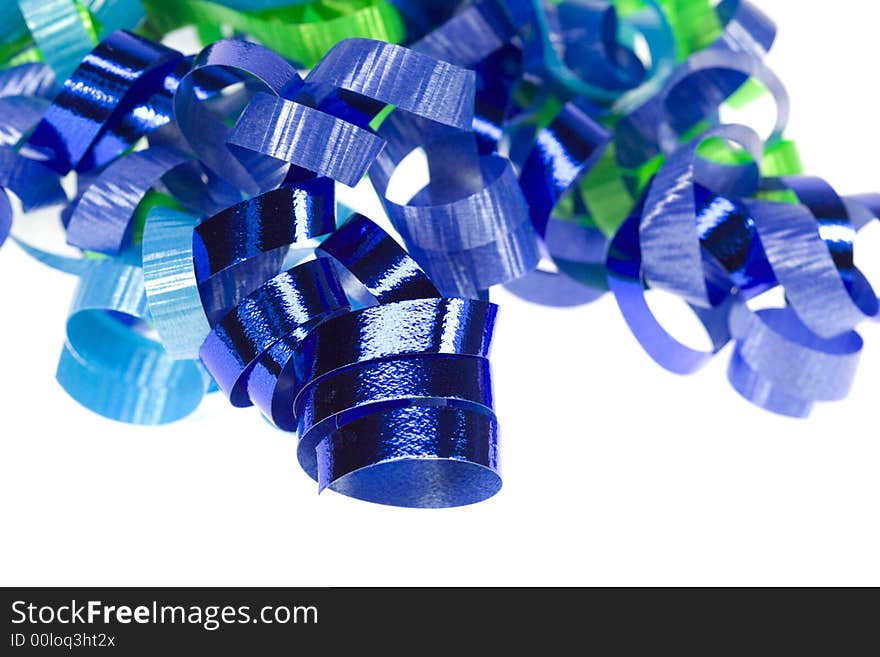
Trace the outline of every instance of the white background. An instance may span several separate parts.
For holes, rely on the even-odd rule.
[[[725,381],[726,352],[705,370],[687,379],[666,373],[641,352],[610,298],[572,311],[527,305],[500,290],[493,299],[502,305],[493,354],[497,409],[502,424],[504,488],[495,498],[475,506],[445,510],[396,509],[357,501],[329,492],[318,497],[315,483],[297,467],[294,438],[271,429],[252,409],[233,409],[215,394],[189,419],[165,427],[133,427],[99,418],[68,398],[53,379],[74,280],[37,264],[10,242],[0,252],[0,400],[0,583],[12,585],[880,585],[880,445],[876,419],[880,381],[880,329],[865,326],[866,350],[851,398],[818,408],[807,422],[773,416],[742,401]],[[860,0],[838,0],[834,3],[762,0],[759,4],[780,23],[781,33],[769,61],[789,88],[793,107],[789,135],[797,139],[808,171],[825,177],[843,193],[876,190],[880,130],[877,123],[877,4]],[[880,254],[880,230],[860,242],[863,253]],[[877,261],[867,268],[879,285]]]

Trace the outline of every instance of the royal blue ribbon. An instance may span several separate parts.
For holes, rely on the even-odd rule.
[[[266,280],[280,272],[293,244],[330,233],[334,227],[334,206],[332,182],[325,178],[318,178],[291,185],[287,185],[232,206],[207,219],[196,228],[193,237],[194,266],[201,296],[208,318],[213,323]]]
[[[332,265],[327,260],[317,259],[296,266],[270,279],[245,298],[219,322],[213,328],[200,349],[200,356],[222,391],[228,395],[233,406],[247,406],[251,404],[247,394],[247,379],[254,364],[266,350],[285,335],[312,322],[319,316],[331,310],[346,307],[347,300]]]
[[[208,75],[216,75],[220,68],[228,77],[228,85],[245,82],[286,98],[292,98],[301,90],[303,83],[296,71],[283,57],[257,44],[238,40],[223,40],[210,45],[200,52],[193,62],[190,72],[181,79],[174,96],[174,116],[181,132],[189,145],[205,166],[224,181],[250,194],[271,190],[279,181],[279,162],[261,156],[255,157],[246,151],[232,152],[226,142],[230,131],[224,121],[227,113],[218,108],[214,112],[200,100],[198,91]]]
[[[187,155],[166,147],[159,146],[130,154],[111,163],[86,190],[78,201],[68,224],[67,238],[69,243],[80,248],[108,254],[118,254],[126,245],[126,241],[131,235],[131,226],[136,208],[147,192],[167,173],[190,159]]]
[[[367,501],[406,507],[452,507],[480,502],[496,494],[501,489],[501,479],[498,473],[498,424],[494,415],[477,409],[445,406],[416,406],[390,410],[356,419],[335,432],[316,446],[319,489],[329,488],[346,495]]]
[[[753,314],[743,303],[735,307],[731,317],[731,332],[738,341],[728,370],[728,378],[735,389],[749,401],[776,413],[796,417],[807,417],[815,401],[830,401],[843,399],[850,390],[863,345],[861,337],[851,330],[831,338],[821,338],[804,326],[791,308],[761,310]]]
[[[72,170],[85,171],[105,165],[132,145],[137,139],[167,122],[168,117],[135,111],[163,91],[166,80],[183,56],[174,50],[124,31],[118,31],[110,35],[86,56],[65,84],[30,137],[29,145],[47,156],[46,164],[62,174]]]
[[[384,145],[383,140],[369,131],[306,105],[261,93],[255,96],[241,116],[235,128],[229,135],[228,143],[281,161],[290,163],[353,187],[363,176]]]
[[[4,70],[0,71],[0,97],[18,96],[43,98],[49,100],[58,92],[56,77],[50,67],[41,63],[26,63]]]
[[[343,269],[342,274],[353,296],[363,299],[363,292],[380,304],[401,300],[436,297],[441,295],[417,263],[386,233],[374,223],[362,215],[354,215],[320,246],[320,253],[330,257]],[[356,287],[350,286],[353,281]]]
[[[720,137],[741,144],[757,163],[761,161],[762,145],[758,136],[748,128],[730,125],[714,128],[705,132],[674,153],[659,172],[652,183],[645,200],[640,229],[640,238],[643,270],[646,281],[653,287],[658,287],[677,294],[689,302],[702,307],[715,306],[729,295],[731,286],[729,276],[712,262],[704,257],[695,220],[697,199],[695,189],[699,172],[695,162],[699,145],[712,137]],[[741,185],[743,179],[740,175],[732,182],[723,176],[716,176],[707,184],[716,186],[715,192],[724,193],[733,190],[733,185]],[[756,163],[746,173],[746,195],[757,191],[759,174]],[[733,172],[740,173],[740,168],[731,168]]]

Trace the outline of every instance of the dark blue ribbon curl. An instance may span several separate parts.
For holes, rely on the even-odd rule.
[[[29,146],[47,156],[46,164],[62,174],[74,169],[80,172],[103,166],[127,149],[141,136],[167,123],[170,117],[151,111],[137,111],[155,96],[167,95],[166,81],[184,57],[179,52],[124,31],[118,31],[111,34],[86,56],[70,77],[64,81],[63,87],[30,137]]]

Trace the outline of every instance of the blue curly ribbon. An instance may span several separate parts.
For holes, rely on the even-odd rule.
[[[41,162],[23,157],[10,148],[0,145],[0,187],[6,188],[15,193],[21,201],[25,211],[66,201],[66,197],[57,177]]]
[[[821,338],[804,326],[791,308],[766,309],[753,313],[744,305],[736,305],[731,317],[731,331],[737,342],[728,370],[728,378],[735,389],[749,401],[776,413],[796,417],[807,417],[815,401],[830,401],[844,399],[852,385],[863,343],[861,337],[851,330],[829,338]]]
[[[669,371],[679,374],[690,374],[701,368],[729,342],[730,336],[727,321],[731,304],[725,303],[711,310],[690,306],[703,325],[711,341],[712,348],[705,351],[692,348],[675,339],[655,317],[646,301],[642,272],[641,249],[639,230],[640,213],[636,213],[623,224],[611,242],[607,257],[608,285],[628,326],[643,348],[656,362]]]
[[[361,215],[353,215],[349,220],[322,243],[318,254],[328,256],[349,298],[368,304],[372,304],[423,296],[437,296],[437,292],[418,267],[394,241],[377,226]],[[297,423],[293,401],[301,386],[301,377],[297,365],[296,355],[303,341],[325,322],[349,310],[349,305],[335,304],[317,314],[306,330],[294,330],[270,347],[254,367],[251,385],[248,390],[251,399],[278,427],[287,431],[296,431]]]
[[[227,143],[295,165],[353,187],[364,175],[384,145],[383,140],[371,132],[341,119],[302,104],[261,93],[255,96],[239,119],[238,123],[229,136]]]
[[[534,146],[523,164],[520,183],[529,206],[531,220],[551,257],[562,255],[557,246],[565,246],[572,238],[578,242],[591,241],[585,230],[556,220],[553,215],[554,208],[594,166],[609,142],[610,134],[591,118],[588,107],[578,103],[570,102],[565,104],[549,125],[537,134]],[[536,271],[507,286],[509,290],[529,300],[556,305],[569,305],[561,301],[561,296],[566,298],[574,305],[594,300],[594,291],[580,291],[570,295],[573,286],[565,274]]]
[[[268,90],[285,98],[293,98],[304,85],[296,70],[283,57],[257,44],[236,40],[223,40],[210,45],[195,58],[190,71],[181,79],[174,96],[174,115],[180,131],[193,151],[207,168],[226,182],[250,194],[267,191],[280,183],[278,162],[265,157],[248,157],[246,152],[233,152],[226,143],[230,130],[224,121],[228,113],[221,108],[214,112],[199,99],[199,87],[205,83],[207,75],[217,75],[220,71],[227,76],[227,85],[242,83]]]
[[[411,48],[426,55],[464,67],[470,67],[480,62],[505,45],[518,33],[520,26],[515,16],[511,15],[510,10],[500,0],[482,0],[467,6],[411,45]]]
[[[377,132],[386,142],[370,170],[371,181],[379,193],[394,224],[412,254],[444,293],[473,297],[483,296],[489,286],[515,279],[532,270],[539,258],[533,230],[528,224],[525,203],[515,185],[512,168],[503,159],[490,157],[481,163],[476,161],[476,150],[468,147],[473,138],[467,130],[473,126],[474,73],[413,51],[368,40],[349,40],[334,48],[306,79],[310,92],[322,99],[322,106],[349,121],[362,125],[379,110],[351,102],[351,94],[393,106],[395,110]],[[403,206],[385,197],[394,170],[412,150],[423,143],[429,149],[432,183]],[[370,62],[369,76],[362,73],[360,62]],[[442,42],[427,48],[436,53],[442,49]],[[484,223],[489,228],[473,234],[477,226]],[[425,103],[442,95],[447,101]]]
[[[103,166],[129,148],[138,138],[164,124],[169,119],[149,113],[142,119],[143,112],[136,112],[137,108],[162,92],[167,78],[175,69],[183,56],[178,52],[124,31],[119,31],[110,35],[86,56],[63,87],[30,137],[29,146],[47,156],[46,164],[62,174],[74,169],[84,171]]]
[[[306,81],[312,90],[341,90],[376,101],[393,105],[397,109],[461,130],[470,130],[473,117],[474,77],[472,72],[400,46],[367,39],[346,39],[333,47],[307,76]]]
[[[18,40],[29,29],[46,64],[23,64],[0,73],[0,244],[11,231],[12,211],[6,189],[20,197],[24,210],[65,203],[60,219],[82,258],[55,253],[44,243],[14,239],[43,262],[81,276],[58,371],[59,381],[77,400],[107,417],[144,424],[172,421],[192,411],[214,380],[235,406],[255,405],[277,428],[298,433],[298,461],[317,484],[360,499],[404,506],[454,506],[483,500],[499,490],[498,437],[488,358],[496,312],[487,291],[499,283],[528,300],[560,306],[588,303],[610,290],[645,352],[673,373],[692,373],[733,342],[728,379],[744,398],[775,413],[804,417],[816,402],[842,399],[852,382],[862,343],[855,326],[879,315],[877,294],[853,263],[855,232],[880,214],[877,196],[841,198],[821,179],[760,172],[780,146],[788,115],[786,92],[763,61],[776,33],[773,24],[747,2],[724,0],[714,8],[722,33],[709,47],[683,58],[662,3],[648,1],[622,15],[609,3],[480,0],[454,9],[411,0],[397,2],[410,27],[411,48],[360,38],[338,43],[304,78],[284,58],[257,44],[235,39],[216,42],[192,58],[133,34],[114,30],[140,20],[138,4],[124,0],[83,2],[94,21],[84,23],[72,0],[55,0],[47,5],[21,0],[23,15],[0,28]],[[750,78],[761,82],[777,102],[777,122],[766,140],[743,126],[719,126],[719,108]],[[705,328],[712,346],[700,351],[676,341],[652,313],[644,297],[650,288],[671,291],[688,304]],[[356,213],[337,226],[334,185],[356,185],[367,174],[405,248],[373,222]],[[621,210],[613,222],[600,223],[584,187],[600,162],[613,169]],[[393,178],[411,153],[422,148],[431,181],[404,199],[388,197]],[[785,307],[752,311],[747,302],[778,285],[786,292]],[[76,170],[76,197],[69,203],[58,178]],[[141,206],[153,190],[170,196],[172,208]],[[49,14],[71,30],[52,35]],[[142,245],[135,239],[145,214]]]
[[[777,279],[784,289],[789,304],[804,324],[818,336],[828,338],[847,332],[878,312],[877,298],[870,285],[852,264],[851,249],[849,259],[847,284],[836,265],[828,244],[821,238],[822,228],[807,206],[756,201],[746,204],[755,219],[755,225],[769,262]],[[832,198],[840,202],[837,234],[851,246],[855,233],[840,199],[831,190]]]
[[[11,96],[7,97],[0,97],[0,112],[3,116],[8,117],[4,125],[0,126],[0,146],[16,147],[40,118],[47,107],[47,102],[40,98],[23,96]]]
[[[740,126],[722,126],[706,132],[673,154],[653,182],[644,204],[613,238],[608,257],[608,283],[631,329],[647,352],[666,369],[683,374],[699,369],[733,337],[735,345],[728,372],[732,386],[749,401],[780,414],[805,418],[815,402],[842,399],[851,385],[862,343],[851,328],[877,313],[877,295],[854,265],[852,252],[855,229],[847,208],[861,209],[860,226],[872,216],[863,203],[842,201],[823,180],[793,176],[763,181],[764,192],[792,191],[803,205],[761,200],[736,200],[755,193],[758,182],[756,165],[716,165],[697,157],[697,146],[715,136],[741,143],[756,161],[760,161],[760,141],[753,132]],[[673,339],[654,317],[644,301],[643,281],[671,290],[696,304],[691,306],[705,327],[714,347],[708,352],[694,350]],[[786,291],[787,307],[751,312],[744,301],[780,283]]]
[[[622,167],[635,168],[663,151],[669,152],[678,146],[678,135],[683,135],[703,121],[713,120],[720,105],[742,86],[751,75],[760,79],[776,99],[778,110],[774,136],[780,135],[789,117],[787,95],[776,77],[761,61],[775,38],[775,27],[763,14],[748,2],[737,0],[726,0],[718,6],[719,17],[726,22],[722,34],[712,46],[692,55],[678,66],[664,82],[662,87],[641,105],[631,108],[615,127],[619,161]]]
[[[497,311],[497,306],[483,301],[453,298],[418,298],[387,303],[354,311],[327,321],[314,329],[297,349],[295,362],[296,376],[300,381],[315,381],[344,368],[365,362],[419,354],[453,354],[487,358],[491,339],[491,330]],[[411,330],[399,331],[400,325],[406,325]],[[359,340],[348,340],[352,335],[360,336]],[[388,338],[396,333],[399,335],[393,340]]]
[[[435,179],[405,204],[398,204],[387,198],[386,192],[392,175],[403,160],[418,144],[416,134],[424,136],[428,129],[417,120],[394,113],[378,130],[388,143],[371,169],[371,181],[382,199],[391,222],[403,238],[413,256],[431,276],[436,285],[446,294],[476,298],[491,286],[520,277],[533,269],[539,257],[535,233],[529,221],[528,210],[511,163],[495,154],[479,159],[475,176],[462,175],[462,179]],[[447,153],[434,149],[429,158],[433,177],[438,168],[454,169],[462,163],[455,152]]]
[[[355,214],[320,245],[319,253],[330,257],[336,262],[352,296],[363,299],[364,292],[378,304],[409,299],[441,296],[433,283],[414,260],[388,234],[363,215]]]
[[[147,192],[167,173],[190,159],[187,155],[162,146],[157,146],[121,158],[108,165],[80,197],[70,218],[67,229],[68,243],[81,248],[107,254],[118,254],[126,245],[126,240],[131,237],[131,224],[137,207]]]
[[[695,163],[698,147],[713,136],[741,144],[757,163],[762,159],[762,145],[759,137],[750,129],[740,126],[721,126],[707,131],[674,153],[655,177],[646,196],[639,230],[644,278],[651,286],[665,289],[698,306],[709,307],[716,305],[730,293],[730,285],[728,275],[704,257],[695,223],[696,205],[695,185],[697,181],[698,169]],[[744,195],[758,191],[758,166],[754,163],[746,175],[751,186]],[[727,191],[722,176],[712,181],[720,194]],[[743,179],[738,176],[737,185]],[[734,172],[741,173],[737,167]]]
[[[266,280],[282,270],[282,265],[294,250],[292,246],[332,232],[335,226],[332,182],[324,177],[284,186],[230,207],[205,220],[195,230],[193,237],[194,266],[200,294],[207,315],[212,324]]]
[[[674,34],[658,2],[647,2],[644,9],[627,17],[621,22],[614,6],[604,1],[586,4],[567,2],[554,6],[534,0],[531,14],[539,36],[536,45],[540,54],[539,70],[553,82],[574,95],[596,102],[615,105],[617,111],[622,111],[655,92],[671,74],[676,64],[676,51]],[[647,66],[635,54],[636,35],[642,36],[650,56]]]
[[[148,212],[143,231],[142,258],[145,289],[150,315],[160,339],[170,358],[177,360],[194,360],[198,358],[201,345],[211,329],[203,308],[194,269],[193,254],[193,229],[198,223],[198,218],[190,214],[163,207],[154,207]]]
[[[496,429],[492,405],[487,356],[495,306],[461,299],[439,299],[439,292],[416,264],[384,231],[361,215],[355,215],[320,244],[318,260],[309,260],[273,277],[244,298],[215,325],[200,349],[202,361],[234,405],[256,404],[281,428],[299,431],[299,462],[322,488],[344,486],[347,494],[379,502],[417,506],[447,506],[472,502],[498,491]],[[205,280],[231,266],[246,266],[254,258],[295,243],[293,232],[307,238],[312,234],[306,225],[268,237],[258,228],[269,207],[265,193],[259,206],[247,201],[232,212],[201,224],[196,271]],[[385,496],[358,480],[367,475],[344,469],[353,457],[344,446],[330,447],[338,436],[365,422],[389,422],[379,433],[398,433],[413,422],[412,416],[431,420],[437,434],[418,451],[396,453],[394,468],[386,462],[392,446],[377,442],[372,457],[361,450],[358,470],[376,468],[388,471]],[[239,248],[211,253],[212,236],[236,234],[218,227],[234,222],[240,216]],[[458,447],[450,450],[446,423],[457,417],[478,429],[457,439]],[[381,304],[352,314],[337,271],[342,276],[351,295]],[[420,489],[424,472],[447,471],[451,481],[432,483],[433,496]],[[421,330],[414,333],[394,331],[404,315]],[[338,351],[328,356],[327,342],[359,348],[357,353]],[[409,489],[406,502],[392,489]],[[318,465],[329,460],[336,464],[330,470]],[[246,247],[244,235],[257,236]],[[299,215],[311,226],[308,212]],[[271,194],[290,193],[285,187]],[[438,404],[448,407],[437,414]]]
[[[298,396],[295,410],[299,419],[298,429],[302,446],[318,445],[339,427],[370,414],[399,407],[434,406],[472,408],[490,415],[492,406],[489,366],[487,359],[450,356],[432,356],[428,358],[411,356],[403,359],[387,359],[350,366],[323,380],[307,384]],[[307,459],[300,460],[310,474],[315,475]]]
[[[477,409],[442,406],[416,406],[395,409],[358,418],[339,429],[317,446],[319,489],[329,488],[348,496],[368,501],[396,506],[430,508],[459,506],[482,501],[496,494],[501,488],[497,454],[498,425],[494,415]]]
[[[332,265],[327,260],[317,259],[298,265],[270,279],[245,298],[215,325],[200,349],[200,355],[222,391],[227,394],[233,406],[247,406],[251,404],[247,391],[247,379],[254,364],[271,346],[285,335],[311,323],[318,317],[332,310],[347,307],[347,300]]]
[[[57,93],[57,82],[53,71],[47,65],[40,63],[26,63],[4,70],[0,71],[0,97],[15,96],[50,99]]]
[[[62,387],[78,402],[97,413],[112,419],[137,424],[155,424],[169,422],[185,417],[197,407],[206,391],[210,380],[202,366],[196,361],[175,361],[168,356],[161,344],[144,334],[145,326],[142,322],[149,319],[142,268],[119,261],[105,260],[85,270],[76,291],[67,326],[67,337],[57,370],[57,378]]]
[[[462,299],[427,299],[439,295],[419,268],[378,226],[356,214],[321,245],[321,251],[333,257],[381,305],[327,321],[297,347],[294,363],[299,382],[294,403],[300,441],[297,455],[304,470],[319,482],[319,489],[331,488],[360,499],[405,506],[453,506],[472,503],[493,495],[501,487],[497,461],[497,424],[492,407],[487,355],[495,316],[494,306]],[[327,340],[351,329],[363,338],[350,342],[355,351],[327,355]],[[428,312],[435,320],[411,331],[400,331],[401,320],[416,322]],[[418,439],[401,443],[415,426],[423,432]],[[386,482],[381,489],[376,485],[375,476]],[[424,333],[428,326],[436,327],[429,336]]]

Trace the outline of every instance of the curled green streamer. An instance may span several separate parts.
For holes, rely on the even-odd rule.
[[[345,38],[360,37],[395,43],[402,41],[405,35],[404,24],[398,11],[386,0],[365,0],[341,1],[327,0],[259,11],[243,12],[207,0],[144,0],[148,18],[148,30],[164,33],[185,25],[195,25],[202,35],[213,35],[216,39],[218,26],[226,26],[236,32],[249,35],[280,54],[307,67],[311,67],[334,45]]]
[[[662,9],[674,36],[679,61],[684,60],[687,56],[708,46],[716,40],[721,33],[722,27],[714,3],[710,0],[656,0],[657,5]],[[624,18],[645,9],[649,4],[643,0],[613,0],[613,4],[620,15]]]

